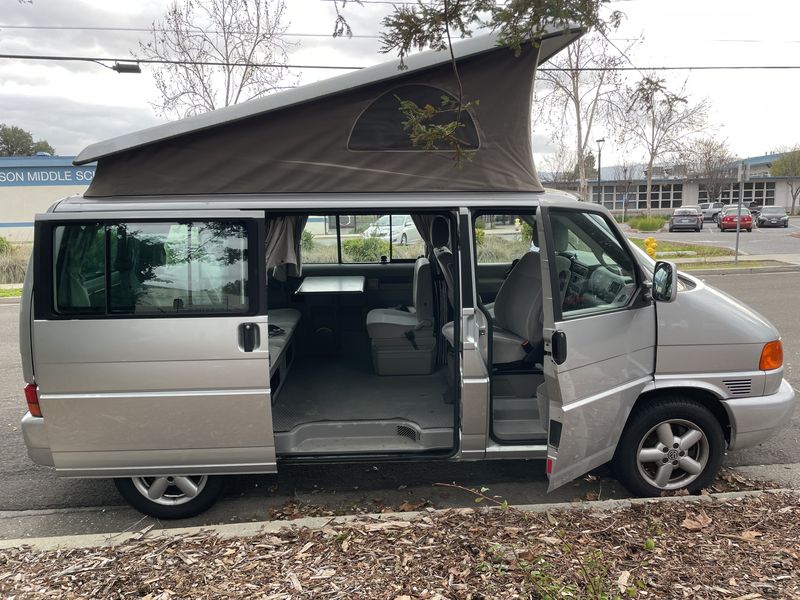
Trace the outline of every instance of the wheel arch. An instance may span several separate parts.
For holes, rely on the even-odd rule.
[[[709,390],[697,387],[681,386],[647,390],[638,397],[627,419],[629,421],[634,413],[641,409],[650,401],[662,398],[680,396],[696,402],[709,410],[721,425],[727,445],[731,443],[732,435],[732,423],[731,418],[721,398]]]

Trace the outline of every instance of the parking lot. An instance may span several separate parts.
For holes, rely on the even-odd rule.
[[[739,248],[742,253],[754,255],[800,253],[800,218],[790,219],[789,228],[754,228],[752,232],[741,231]],[[735,248],[736,238],[736,233],[731,231],[721,232],[713,221],[706,221],[701,232],[685,231],[648,233],[636,234],[637,237],[651,236],[658,240],[663,240]]]

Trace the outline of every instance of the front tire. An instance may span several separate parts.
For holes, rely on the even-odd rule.
[[[118,491],[126,501],[139,511],[154,518],[168,520],[189,518],[205,512],[218,500],[224,489],[224,478],[220,476],[184,476],[117,478],[113,480]]]
[[[725,440],[721,425],[714,415],[703,405],[680,396],[669,396],[650,401],[645,400],[632,414],[620,439],[613,461],[613,466],[618,479],[629,491],[641,497],[658,496],[665,491],[675,491],[685,489],[691,493],[698,493],[713,481],[720,468],[725,448]]]

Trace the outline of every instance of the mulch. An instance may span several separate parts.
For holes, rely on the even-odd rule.
[[[525,598],[718,598],[745,600],[764,598],[800,598],[800,501],[797,494],[771,491],[759,496],[689,503],[675,501],[639,504],[623,509],[524,513],[512,508],[474,508],[422,513],[421,517],[406,520],[395,515],[327,525],[317,530],[286,528],[278,534],[223,539],[211,533],[140,539],[109,547],[38,552],[25,547],[0,552],[0,594],[7,598],[142,598],[148,600],[196,598],[448,600],[479,600]]]

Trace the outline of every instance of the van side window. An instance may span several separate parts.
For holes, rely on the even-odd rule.
[[[102,314],[105,310],[105,248],[104,227],[100,224],[76,224],[55,227],[53,234],[54,294],[54,309],[58,314]]]
[[[53,228],[53,309],[56,314],[78,315],[133,314],[138,315],[247,313],[250,309],[248,282],[248,236],[246,224],[239,222],[130,222],[107,224],[77,224],[59,225]]]
[[[241,223],[194,222],[190,223],[128,223],[109,226],[110,313],[152,314],[175,313],[227,313],[248,311],[247,281],[248,277],[246,229]]]
[[[418,257],[425,254],[425,243],[411,215],[405,214],[393,214],[361,215],[313,215],[309,216],[302,234],[301,243],[302,260],[304,264],[368,263],[380,263],[383,257],[390,262],[412,262]]]
[[[611,227],[601,215],[581,212],[552,209],[550,213],[553,258],[551,262],[556,271],[558,291],[561,295],[557,297],[564,318],[572,318],[622,308],[632,301],[637,284],[634,263],[630,253],[613,232]]]

